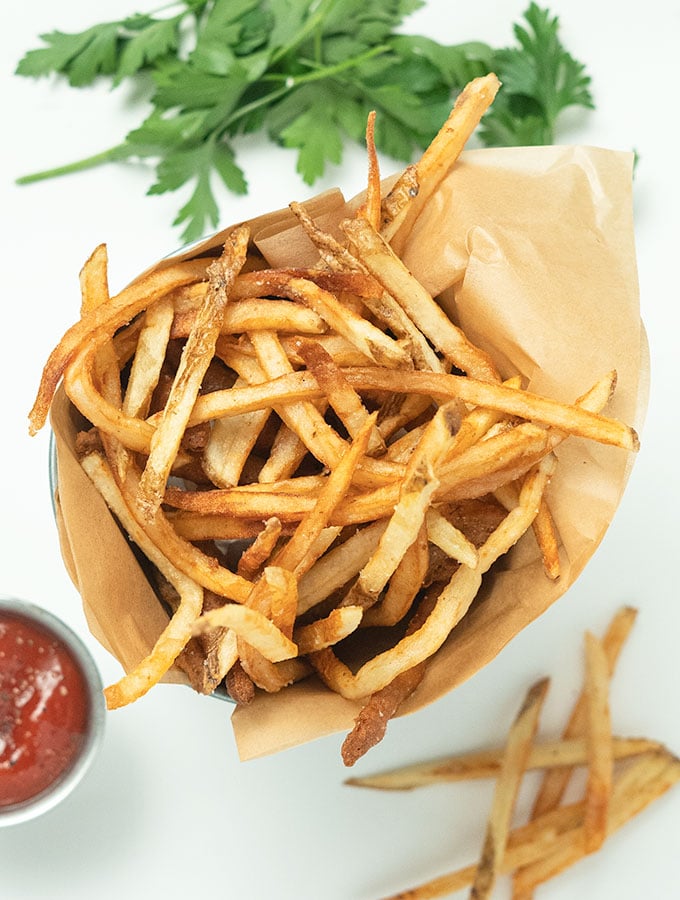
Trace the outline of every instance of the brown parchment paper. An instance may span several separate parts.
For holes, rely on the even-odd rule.
[[[523,374],[528,388],[564,400],[574,400],[611,369],[617,369],[619,385],[607,412],[641,429],[647,400],[649,367],[644,330],[640,321],[631,198],[632,155],[609,150],[579,146],[466,151],[416,222],[404,254],[405,263],[472,340],[492,355],[503,375]],[[489,662],[516,635],[567,590],[600,543],[621,498],[633,461],[633,454],[571,437],[558,448],[560,463],[549,488],[549,501],[561,537],[562,577],[554,584],[545,577],[532,535],[526,535],[491,574],[474,606],[430,662],[424,681],[400,713],[412,713],[456,687]],[[148,652],[167,620],[131,549],[78,463],[73,450],[78,416],[60,389],[51,410],[58,460],[57,513],[63,559],[81,596],[88,623],[93,635],[129,670]],[[273,695],[261,693],[250,706],[236,709],[231,719],[241,759],[273,753],[351,726],[359,705],[333,694],[313,678]],[[315,261],[315,251],[288,209],[261,216],[250,223],[255,244],[271,265],[303,265]],[[322,226],[331,232],[356,204],[334,189],[308,202],[309,210]],[[209,253],[223,242],[225,231],[181,252],[184,257]],[[165,681],[185,681],[181,671],[171,671]]]

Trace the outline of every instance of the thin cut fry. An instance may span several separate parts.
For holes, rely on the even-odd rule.
[[[203,378],[213,355],[231,285],[244,262],[249,238],[248,228],[240,227],[227,239],[222,257],[208,267],[210,286],[187,343],[162,418],[153,436],[149,454],[140,484],[139,503],[146,518],[153,519],[162,501],[162,494]]]
[[[586,790],[586,806],[584,827],[586,852],[595,852],[603,844],[607,832],[608,810],[613,774],[613,758],[609,701],[609,676],[607,659],[602,643],[588,631],[585,638],[587,718],[588,725],[586,734],[589,754],[588,779]]]
[[[485,900],[490,896],[502,863],[518,791],[529,758],[543,703],[548,689],[549,681],[545,679],[530,687],[521,709],[510,730],[496,786],[481,857],[476,872],[470,895],[473,900]]]
[[[178,592],[180,599],[178,607],[166,628],[157,640],[150,654],[120,680],[105,689],[107,706],[112,709],[131,703],[147,692],[168,670],[191,636],[194,621],[200,613],[203,601],[203,592],[200,586],[177,570],[147,537],[129,511],[105,462],[100,455],[93,453],[81,460],[83,467],[100,491],[109,506],[129,534]]]
[[[230,603],[205,613],[197,618],[192,626],[192,635],[196,636],[208,629],[219,627],[227,627],[246,640],[268,659],[275,662],[297,656],[297,647],[267,618],[260,613],[243,605]]]
[[[411,790],[436,784],[477,779],[496,778],[499,772],[505,748],[499,747],[494,749],[477,751],[415,764],[372,775],[350,778],[344,782],[349,785],[389,791],[400,790]],[[588,757],[588,750],[585,738],[563,739],[551,741],[538,741],[533,745],[526,764],[526,770],[544,769],[552,771],[586,765]],[[631,738],[613,737],[612,742],[614,760],[621,760],[662,749],[658,742],[643,738]]]
[[[281,534],[282,528],[281,522],[273,516],[265,522],[264,528],[260,531],[255,540],[242,554],[238,563],[237,574],[249,580],[253,580],[260,572],[261,568],[271,555]]]
[[[517,869],[523,869],[528,886],[532,888],[558,873],[584,856],[582,837],[584,803],[580,802],[559,808],[513,830],[508,838],[507,851],[502,861],[499,874],[506,874]],[[680,780],[680,761],[665,751],[642,756],[615,783],[609,834],[614,832]],[[476,874],[476,866],[472,865],[440,876],[416,887],[391,895],[383,900],[429,900],[446,896],[472,885]]]
[[[623,607],[613,618],[603,639],[603,644],[608,662],[609,678],[613,676],[620,653],[630,633],[637,617],[637,610],[631,607]],[[571,775],[571,769],[557,770],[546,773],[537,794],[531,815],[536,817],[557,807],[562,799]],[[586,730],[587,704],[585,690],[578,697],[562,736],[566,739],[576,738],[585,735]]]
[[[485,112],[493,102],[500,85],[498,78],[492,73],[470,82],[459,95],[449,117],[416,165],[416,174],[417,189],[407,191],[408,202],[403,204],[394,218],[383,224],[383,233],[386,239],[391,242],[397,252],[401,252],[403,243],[413,226],[414,221],[427,203],[439,184],[451,168]]]

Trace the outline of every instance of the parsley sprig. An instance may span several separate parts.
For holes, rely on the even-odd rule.
[[[44,45],[25,54],[16,68],[17,75],[35,77],[58,75],[79,89],[105,78],[115,87],[129,80],[152,83],[150,114],[120,144],[88,158],[17,179],[24,184],[112,162],[145,159],[155,164],[155,179],[148,193],[161,194],[188,186],[189,197],[172,224],[184,226],[183,239],[193,240],[218,224],[219,212],[213,188],[217,177],[235,195],[247,192],[246,178],[236,159],[235,140],[240,135],[263,131],[273,143],[297,151],[297,171],[310,186],[323,174],[327,165],[340,163],[346,139],[363,141],[369,111],[377,110],[375,137],[377,150],[398,161],[408,162],[430,142],[448,113],[454,95],[472,78],[494,70],[504,84],[496,101],[484,119],[478,137],[487,146],[553,143],[557,118],[567,106],[593,107],[589,75],[559,42],[559,19],[532,2],[514,29],[515,46],[494,49],[483,41],[448,45],[399,31],[405,21],[425,0],[181,0],[158,11],[95,25],[79,33],[53,32],[40,36]]]

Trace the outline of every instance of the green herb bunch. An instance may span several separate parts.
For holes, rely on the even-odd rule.
[[[153,13],[136,15],[71,34],[56,31],[40,36],[44,46],[29,51],[18,64],[17,75],[36,77],[58,74],[75,87],[84,87],[103,77],[115,87],[128,80],[149,81],[152,86],[150,115],[117,146],[77,162],[18,179],[23,184],[115,161],[147,159],[155,163],[155,180],[148,192],[157,195],[189,185],[190,196],[173,223],[184,226],[183,239],[193,240],[218,223],[218,208],[213,188],[216,177],[236,195],[248,191],[244,174],[236,159],[234,139],[244,134],[263,131],[274,144],[297,150],[297,170],[307,184],[313,184],[330,164],[341,162],[345,140],[364,141],[368,112],[376,110],[375,141],[379,152],[404,163],[428,145],[449,112],[453,97],[471,78],[494,71],[504,85],[478,131],[484,146],[551,144],[559,112],[571,105],[593,108],[589,75],[560,43],[558,19],[532,2],[514,29],[516,46],[495,49],[480,41],[445,46],[433,40],[400,32],[404,19],[424,4],[424,0],[181,0]]]

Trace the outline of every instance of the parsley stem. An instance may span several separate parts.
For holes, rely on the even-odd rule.
[[[131,151],[127,144],[122,143],[99,153],[71,163],[23,176],[15,180],[18,185],[24,185],[93,168],[108,162],[119,161],[126,159],[131,155]]]

